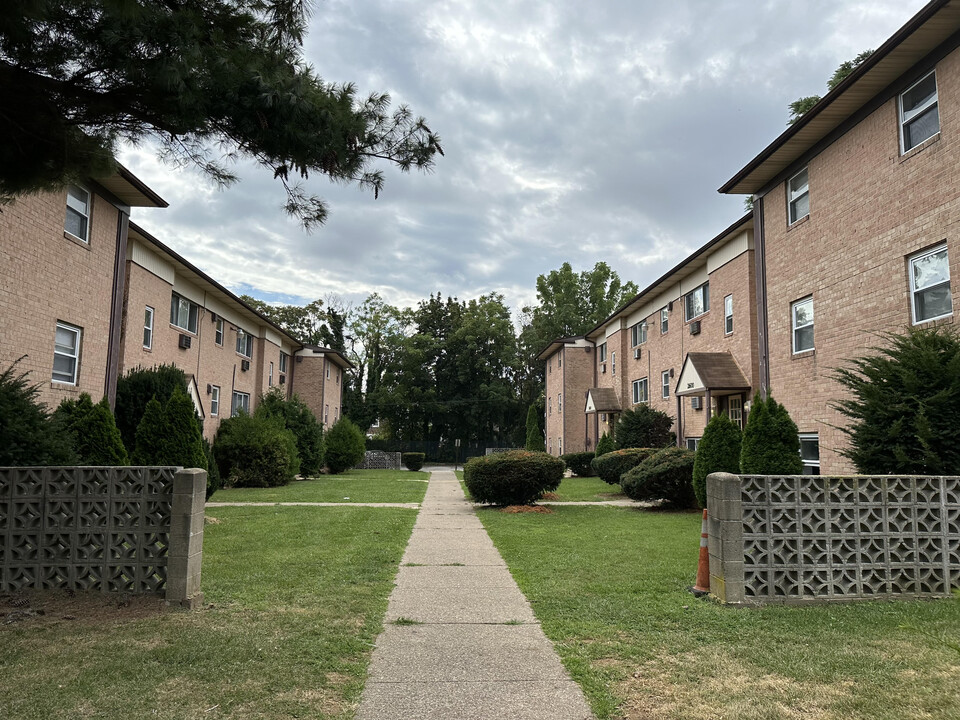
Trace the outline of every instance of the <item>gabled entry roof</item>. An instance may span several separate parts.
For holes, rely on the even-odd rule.
[[[702,353],[690,352],[685,359],[675,389],[675,396],[703,395],[708,389],[711,393],[720,394],[749,391],[751,386],[733,357],[729,352],[713,353]]]
[[[604,412],[613,412],[617,413],[621,412],[620,402],[615,391],[611,388],[591,388],[587,393],[585,413]]]

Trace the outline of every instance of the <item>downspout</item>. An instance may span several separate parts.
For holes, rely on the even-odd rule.
[[[126,258],[129,223],[129,211],[118,208],[118,218],[109,325],[106,372],[104,386],[110,409],[115,410],[116,394],[120,363],[122,319],[123,319],[123,299],[126,282]]]
[[[761,397],[765,399],[769,393],[770,382],[769,359],[768,315],[765,252],[764,208],[764,197],[756,197],[753,204],[754,226],[755,260],[757,315],[757,339],[759,382],[759,390]]]

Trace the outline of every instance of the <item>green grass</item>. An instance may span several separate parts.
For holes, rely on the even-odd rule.
[[[556,501],[582,501],[597,502],[618,499],[626,499],[619,485],[611,485],[596,477],[583,478],[579,477],[568,477],[563,479],[556,493]]]
[[[417,513],[404,509],[229,507],[210,512],[221,522],[205,527],[202,585],[209,607],[193,612],[173,611],[157,612],[155,601],[137,615],[124,617],[112,599],[101,610],[70,621],[48,616],[0,627],[0,706],[4,720],[55,720],[79,717],[188,719],[193,718],[351,718],[361,693],[373,642],[382,628],[387,599]]]
[[[273,488],[231,488],[220,490],[211,498],[212,502],[378,502],[421,503],[425,494],[429,475],[425,472],[413,472],[402,470],[351,470],[339,475],[325,475],[293,482],[289,485]]]
[[[582,685],[598,718],[786,720],[900,720],[904,718],[960,718],[960,654],[946,643],[960,639],[960,604],[957,600],[865,602],[820,606],[735,609],[696,599],[685,590],[695,577],[700,519],[696,513],[661,513],[630,509],[553,506],[554,514],[504,514],[491,510],[478,513],[573,677]]]

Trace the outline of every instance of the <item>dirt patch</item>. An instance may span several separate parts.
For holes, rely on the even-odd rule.
[[[217,525],[221,524],[221,520],[213,516],[205,515],[204,520],[204,525]]]
[[[511,506],[507,506],[501,509],[501,512],[508,514],[536,513],[545,514],[552,514],[553,512],[550,508],[536,505],[513,505]]]
[[[45,626],[65,622],[74,622],[91,625],[111,624],[153,617],[170,611],[160,595],[130,595],[117,593],[79,592],[64,590],[51,590],[45,591],[29,590],[13,593],[0,593],[0,633],[4,628]]]
[[[541,500],[556,501],[560,500],[560,496],[554,492],[547,492],[543,494]]]

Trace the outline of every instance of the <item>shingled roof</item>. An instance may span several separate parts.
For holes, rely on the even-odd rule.
[[[621,412],[621,408],[619,399],[614,389],[610,388],[591,388],[587,395],[585,412],[589,413],[594,412],[613,412],[617,413]]]
[[[702,394],[705,390],[716,391],[749,391],[751,386],[733,357],[729,352],[712,353],[692,352],[687,355],[680,373],[675,394],[679,396]]]

